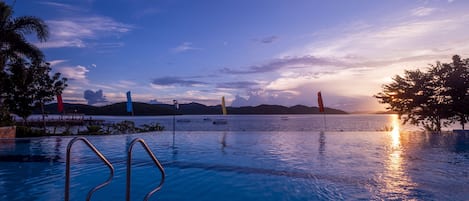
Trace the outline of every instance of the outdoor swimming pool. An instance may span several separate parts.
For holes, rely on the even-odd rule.
[[[427,134],[419,132],[400,133],[396,132],[357,131],[351,132],[287,131],[178,131],[174,137],[171,131],[129,135],[105,136],[93,136],[87,137],[109,160],[115,167],[115,176],[111,184],[93,194],[92,200],[125,200],[125,181],[127,144],[135,138],[139,137],[144,139],[164,166],[166,173],[166,180],[162,189],[153,196],[151,200],[341,200],[399,199],[436,200],[467,200],[469,193],[469,136],[465,134]],[[0,140],[0,200],[64,200],[65,166],[65,155],[67,144],[73,137],[46,137],[32,139]],[[83,143],[77,142],[73,148],[71,191],[71,200],[84,200],[89,189],[107,179],[109,170]],[[143,200],[144,195],[159,184],[160,174],[148,156],[140,146],[135,146],[133,156],[134,160],[132,172],[132,200]]]

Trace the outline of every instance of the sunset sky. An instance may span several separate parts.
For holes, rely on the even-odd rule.
[[[268,104],[317,106],[316,93],[321,90],[325,106],[351,111],[371,111],[385,109],[372,96],[380,91],[381,85],[390,82],[392,76],[403,73],[404,69],[424,68],[438,61],[449,62],[452,55],[457,54],[464,58],[469,57],[469,1],[457,0],[392,0],[387,1],[365,0],[350,1],[346,0],[295,0],[291,1],[269,0],[185,0],[70,0],[58,1],[16,0],[14,6],[15,16],[31,15],[39,17],[47,23],[50,29],[50,39],[45,43],[33,42],[43,50],[53,69],[69,79],[68,86],[63,95],[64,103],[90,103],[100,105],[126,101],[126,92],[131,90],[133,101],[169,103],[175,98],[181,103],[197,102],[208,105],[218,105],[224,95],[228,105],[238,106]],[[9,5],[13,4],[13,0],[6,0]]]

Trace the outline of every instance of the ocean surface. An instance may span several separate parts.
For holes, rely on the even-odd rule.
[[[130,117],[93,116],[92,119],[104,119],[110,122],[133,120],[138,124],[161,123],[167,130],[160,132],[103,136],[85,136],[115,167],[115,176],[110,184],[94,194],[91,200],[125,200],[126,156],[128,145],[134,138],[143,138],[165,168],[166,178],[162,188],[150,200],[293,200],[468,200],[469,191],[469,134],[448,132],[437,134],[425,133],[416,127],[400,125],[396,115],[325,115],[289,115],[205,116]],[[0,200],[64,200],[66,146],[73,136],[65,137],[49,137],[22,139],[0,139]],[[71,200],[85,200],[86,194],[91,188],[107,179],[110,170],[82,143],[76,143],[72,149]],[[132,200],[140,200],[159,183],[161,175],[143,149],[136,145],[133,155],[131,196]],[[214,125],[211,121],[222,118],[227,119],[228,124]]]

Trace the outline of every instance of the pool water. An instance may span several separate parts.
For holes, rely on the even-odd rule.
[[[431,134],[419,132],[329,131],[177,131],[174,136],[172,131],[126,135],[106,136],[91,136],[87,137],[107,158],[115,166],[115,176],[110,184],[94,194],[91,200],[125,200],[126,160],[127,145],[135,138],[143,138],[163,165],[166,172],[166,180],[162,189],[153,196],[150,200],[234,200],[426,200],[468,200],[469,191],[469,135],[462,133]],[[46,137],[26,139],[0,139],[0,200],[64,200],[64,195],[66,146],[73,137]],[[85,200],[86,194],[91,188],[107,179],[110,170],[82,143],[77,141],[72,150],[71,200]],[[160,173],[142,147],[136,144],[133,155],[131,200],[140,200],[159,183]]]

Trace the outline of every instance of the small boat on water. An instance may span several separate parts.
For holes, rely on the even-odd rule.
[[[184,123],[188,123],[192,120],[188,119],[178,119],[177,122]]]
[[[212,123],[215,125],[219,125],[226,124],[229,122],[225,119],[215,119]]]

